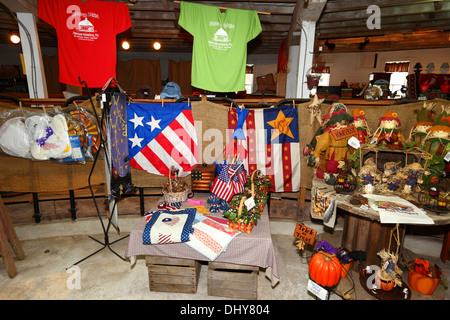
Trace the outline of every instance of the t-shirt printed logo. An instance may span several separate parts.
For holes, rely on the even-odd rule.
[[[100,19],[97,13],[90,12],[86,13],[82,13],[79,6],[75,5],[71,5],[67,7],[66,13],[71,14],[66,21],[66,25],[69,30],[73,30],[73,37],[83,41],[93,41],[98,39],[99,35],[93,23],[94,19]]]
[[[224,28],[229,29],[233,29],[235,28],[234,24],[230,24],[228,23],[223,26],[218,22],[212,21],[210,21],[209,26],[212,27],[219,27],[217,31],[214,33],[213,38],[208,41],[208,45],[213,48],[217,50],[227,50],[231,48],[232,46],[232,40],[228,33]]]

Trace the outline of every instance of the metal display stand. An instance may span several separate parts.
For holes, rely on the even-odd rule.
[[[107,223],[106,227],[101,215],[95,196],[93,189],[92,190],[91,177],[93,172],[99,155],[102,149],[104,149],[105,161],[108,166],[110,165],[109,158],[107,153],[106,142],[107,142],[102,131],[104,118],[105,120],[108,115],[108,103],[102,109],[102,115],[100,120],[99,118],[91,96],[89,88],[86,82],[80,80],[80,83],[85,85],[91,105],[97,121],[98,126],[100,129],[100,144],[99,149],[95,155],[93,163],[88,178],[88,184],[97,213],[99,219],[102,227],[104,238],[104,243],[90,236],[89,237],[103,246],[103,247],[94,252],[69,266],[67,269],[84,261],[98,253],[107,248],[118,257],[125,262],[125,259],[111,248],[111,244],[112,245],[128,237],[129,235],[125,236],[114,241],[110,242],[108,233],[111,226],[112,222],[113,213],[117,203],[117,200],[115,200],[114,205]],[[112,79],[117,83],[117,82],[113,77]]]

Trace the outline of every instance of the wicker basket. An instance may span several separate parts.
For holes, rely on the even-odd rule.
[[[184,190],[175,192],[168,191],[173,189],[172,182],[172,180],[169,175],[168,181],[169,179],[168,185],[168,189],[167,189],[163,187],[162,190],[165,202],[169,203],[182,202],[187,200],[189,192],[190,192],[188,184],[184,186]],[[174,177],[177,178],[177,176]]]

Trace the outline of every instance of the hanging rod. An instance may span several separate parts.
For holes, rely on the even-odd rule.
[[[271,15],[271,13],[269,12],[265,12],[257,11],[258,14]],[[224,7],[219,6],[219,10],[220,9],[226,10],[230,8]],[[174,3],[178,3],[178,4],[182,1],[175,0]]]

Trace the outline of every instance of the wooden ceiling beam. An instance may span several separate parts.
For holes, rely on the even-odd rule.
[[[405,34],[410,33],[417,31],[434,30],[448,30],[448,21],[442,20],[437,21],[412,23],[407,23],[400,25],[385,26],[385,28],[380,29],[376,29],[370,30],[365,27],[361,27],[339,28],[334,29],[320,30],[319,39],[334,39],[339,38],[362,37],[371,37],[375,36],[388,35],[394,33],[401,33]]]
[[[450,1],[445,1],[447,2],[443,2],[441,9],[437,10],[432,2],[418,3],[414,3],[408,6],[404,5],[396,6],[385,7],[381,7],[380,10],[381,21],[386,18],[391,17],[400,17],[410,15],[414,15],[428,13],[437,13],[443,11],[450,11]],[[366,8],[361,10],[350,10],[335,12],[323,13],[320,19],[320,23],[335,22],[353,20],[355,19],[360,20],[366,20],[371,15],[367,13]]]
[[[328,13],[345,11],[358,10],[365,10],[371,5],[375,5],[381,8],[404,5],[410,5],[416,3],[437,3],[447,1],[445,0],[388,0],[390,1],[382,0],[357,0],[359,1],[351,0],[329,0],[323,12]]]
[[[19,12],[30,13],[32,13],[36,18],[38,15],[37,4],[37,0],[2,0],[1,2],[8,8],[15,13]]]

